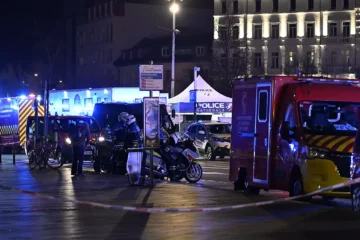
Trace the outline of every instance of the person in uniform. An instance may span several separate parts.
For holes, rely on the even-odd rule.
[[[129,177],[130,183],[134,185],[143,185],[145,180],[144,175],[145,160],[143,151],[138,151],[136,152],[130,152],[128,155],[128,159],[127,166]],[[134,115],[129,115],[127,124],[127,128],[125,136],[125,149],[134,148],[143,148],[143,144],[140,129],[136,123],[136,119]]]
[[[69,137],[73,146],[73,150],[74,158],[72,164],[71,174],[75,177],[82,177],[84,176],[83,171],[83,162],[85,149],[88,144],[89,146],[90,140],[90,136],[89,125],[86,123],[78,123],[75,127],[71,129],[71,132],[69,132]]]
[[[112,167],[112,173],[115,174],[123,174],[126,172],[126,168],[127,154],[124,149],[125,141],[125,136],[127,127],[127,123],[129,115],[127,112],[123,112],[119,114],[118,118],[118,122],[119,123],[114,126],[114,140],[113,144],[121,147],[119,148],[114,149],[111,159],[110,164],[112,164],[111,169]]]

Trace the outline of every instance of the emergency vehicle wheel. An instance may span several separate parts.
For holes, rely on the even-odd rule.
[[[352,210],[355,212],[360,212],[360,185],[354,185],[356,186],[352,187],[352,192],[351,190],[352,198]]]
[[[291,197],[299,196],[304,194],[303,182],[301,173],[297,171],[294,171],[292,174],[290,182],[290,186],[289,195]],[[306,198],[297,199],[300,201],[307,201],[311,200],[312,197],[304,197]]]
[[[213,148],[209,145],[207,145],[206,149],[205,153],[206,151],[206,156],[208,160],[215,160],[216,158],[216,156],[215,156]]]

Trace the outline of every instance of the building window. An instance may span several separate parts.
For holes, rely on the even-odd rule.
[[[290,11],[296,11],[296,0],[290,0]]]
[[[349,38],[350,36],[350,22],[343,22],[343,37],[345,38]]]
[[[239,26],[234,26],[232,29],[232,36],[234,40],[240,39],[239,38]]]
[[[343,7],[345,10],[349,9],[349,0],[344,0],[344,4]]]
[[[239,66],[239,55],[237,54],[233,54],[232,63],[233,68],[238,68]]]
[[[331,0],[331,10],[336,10],[336,1],[338,0]]]
[[[108,62],[112,62],[113,58],[112,60],[112,49],[109,49],[108,52]]]
[[[255,11],[257,13],[261,12],[261,0],[256,0],[255,3],[256,4]]]
[[[167,47],[163,47],[162,50],[162,56],[164,57],[168,57],[170,55],[169,52],[169,48]]]
[[[278,39],[279,37],[279,25],[278,23],[276,24],[271,24],[271,38],[274,39]]]
[[[80,65],[84,65],[84,58],[82,57],[79,58],[79,63]]]
[[[225,40],[226,38],[226,34],[227,36],[226,31],[226,27],[222,26],[220,27],[219,28],[219,39],[221,40]]]
[[[111,4],[109,1],[107,4],[106,2],[107,8],[106,7],[107,10],[107,16],[110,16],[111,14]]]
[[[262,25],[260,24],[255,24],[254,27],[254,39],[262,39]]]
[[[297,24],[295,23],[291,23],[290,25],[289,23],[289,27],[288,36],[290,38],[296,38],[297,34]]]
[[[306,35],[307,33],[307,38],[314,38],[314,23],[307,23],[307,30]]]
[[[196,55],[199,56],[204,56],[205,54],[205,48],[201,46],[202,47],[196,47]]]
[[[278,12],[279,2],[279,0],[273,0],[273,12]]]
[[[279,53],[277,52],[273,52],[272,55],[272,60],[271,67],[274,68],[279,68]]]
[[[233,2],[233,13],[236,14],[238,13],[238,0],[237,0]]]
[[[336,60],[337,55],[335,51],[332,51],[331,56],[331,65],[335,66],[333,65],[335,65],[337,61]]]
[[[329,25],[329,31],[330,37],[337,37],[337,23],[335,22],[330,22]]]
[[[315,55],[314,51],[309,51],[311,52],[307,52],[307,63],[309,64],[313,64],[314,62]]]
[[[254,58],[254,67],[257,68],[261,68],[262,66],[262,57],[261,53],[255,53]]]
[[[271,24],[271,38],[274,39],[278,39],[279,37],[279,24],[277,23],[275,24]]]
[[[312,11],[313,9],[314,11],[314,0],[308,0],[308,10]]]
[[[139,58],[139,59],[143,57],[143,50],[142,49],[138,49],[137,52],[137,58]]]
[[[226,14],[227,10],[226,1],[222,1],[222,14]]]
[[[294,52],[289,52],[289,63],[292,64],[294,60]]]

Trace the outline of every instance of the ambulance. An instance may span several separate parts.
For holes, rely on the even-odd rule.
[[[0,142],[4,150],[6,151],[13,146],[14,142],[17,151],[24,147],[26,143],[26,130],[27,118],[30,116],[34,116],[35,112],[33,106],[36,99],[36,95],[28,95],[30,96],[25,96],[5,98],[0,98]],[[38,116],[44,116],[44,107],[39,105],[38,108]]]
[[[245,79],[238,79],[233,81],[233,105],[230,168],[229,180],[233,182],[235,190],[244,190],[256,194],[261,190],[279,189],[289,192],[290,196],[297,196],[331,186],[346,181],[350,178],[351,158],[355,138],[360,121],[360,85],[358,80],[344,79],[316,78],[285,76],[274,76],[270,77],[253,77]],[[322,193],[322,198],[331,199],[337,197],[350,197],[350,189],[346,187]]]

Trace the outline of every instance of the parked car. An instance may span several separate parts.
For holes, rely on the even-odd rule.
[[[231,131],[231,124],[224,122],[216,122],[210,121],[208,122],[199,122],[191,124],[186,130],[185,135],[194,139],[195,141],[194,143],[200,155],[205,156],[209,160],[215,160],[216,156],[223,158],[230,155]]]

